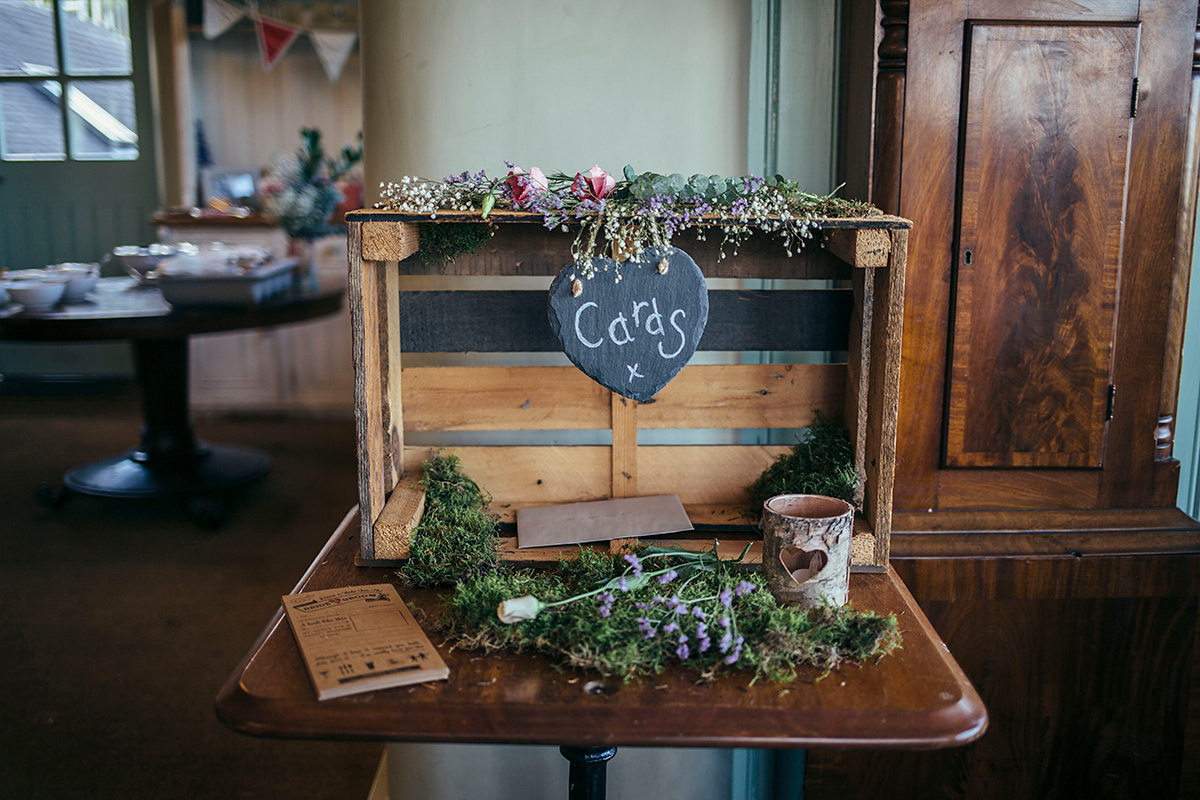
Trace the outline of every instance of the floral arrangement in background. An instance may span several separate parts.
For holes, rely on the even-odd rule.
[[[320,129],[305,128],[301,130],[302,146],[296,153],[282,156],[275,161],[263,186],[267,209],[276,215],[288,236],[294,239],[312,239],[336,230],[328,222],[338,204],[344,199],[338,184],[357,163],[361,162],[363,153],[361,132],[356,146],[346,144],[336,158],[328,157],[322,144]]]
[[[717,175],[637,173],[632,166],[625,166],[622,179],[614,177],[596,165],[586,172],[547,174],[536,166],[526,170],[507,161],[508,174],[490,179],[485,172],[465,172],[436,181],[411,176],[382,184],[380,208],[428,215],[435,221],[439,212],[477,212],[481,220],[488,220],[494,209],[540,213],[547,229],[580,226],[573,253],[577,262],[596,257],[606,241],[617,244],[626,257],[635,257],[648,247],[667,247],[675,234],[694,227],[703,239],[704,228],[716,225],[723,229],[722,258],[727,244],[735,251],[753,229],[779,233],[790,256],[811,236],[816,218],[876,216],[882,212],[867,204],[827,195],[811,194],[779,175],[768,178],[749,176],[729,178]]]

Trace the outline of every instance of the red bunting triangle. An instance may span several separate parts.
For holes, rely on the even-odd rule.
[[[295,40],[301,29],[279,22],[260,17],[256,22],[256,28],[264,70],[269,70]]]

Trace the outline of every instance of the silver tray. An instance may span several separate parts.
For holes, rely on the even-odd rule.
[[[174,306],[243,306],[261,303],[288,290],[292,283],[292,273],[299,260],[295,258],[286,258],[249,269],[243,272],[227,274],[159,274],[153,284],[160,289],[165,300]]]

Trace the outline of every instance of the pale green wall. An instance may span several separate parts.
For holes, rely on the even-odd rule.
[[[511,0],[501,3],[466,0],[363,0],[361,7],[367,190],[410,173],[436,179],[467,169],[503,174],[504,159],[549,170],[584,171],[595,163],[616,174],[629,162],[640,170],[742,174],[746,169],[746,133],[750,20],[749,0],[657,0],[650,2],[615,0]]]
[[[1192,256],[1193,270],[1192,290],[1189,294],[1187,318],[1190,322],[1185,331],[1176,418],[1174,455],[1181,463],[1181,475],[1176,504],[1193,517],[1200,517],[1200,493],[1196,484],[1200,476],[1200,467],[1197,462],[1200,458],[1200,293],[1195,285],[1196,266],[1200,261],[1200,225],[1195,228],[1194,248]]]

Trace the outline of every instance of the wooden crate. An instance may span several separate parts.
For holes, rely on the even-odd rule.
[[[677,494],[699,532],[683,539],[720,542],[729,553],[757,535],[746,519],[747,486],[790,445],[638,445],[638,431],[662,428],[803,428],[812,422],[817,411],[845,424],[866,486],[856,530],[872,546],[856,567],[881,568],[888,563],[905,263],[910,222],[894,217],[824,220],[806,249],[790,258],[777,238],[758,233],[727,258],[719,259],[721,233],[709,231],[706,241],[683,235],[673,243],[690,254],[708,278],[834,280],[833,288],[710,290],[710,314],[700,350],[844,351],[844,363],[688,365],[649,405],[636,403],[599,386],[572,366],[406,366],[401,352],[485,350],[556,351],[546,314],[546,290],[402,292],[404,276],[537,276],[548,279],[570,263],[574,232],[545,231],[539,215],[494,211],[499,230],[478,253],[460,257],[446,267],[427,267],[416,254],[420,229],[430,218],[406,213],[365,210],[347,214],[350,303],[354,340],[362,563],[385,562],[391,554],[376,549],[375,521],[406,470],[418,471],[430,448],[405,446],[405,432],[609,430],[612,445],[454,445],[466,472],[489,491],[502,521],[511,522],[520,507],[655,494]],[[510,559],[547,559],[545,551],[517,551],[510,540],[503,545]],[[476,220],[476,216],[439,213],[437,222]]]

